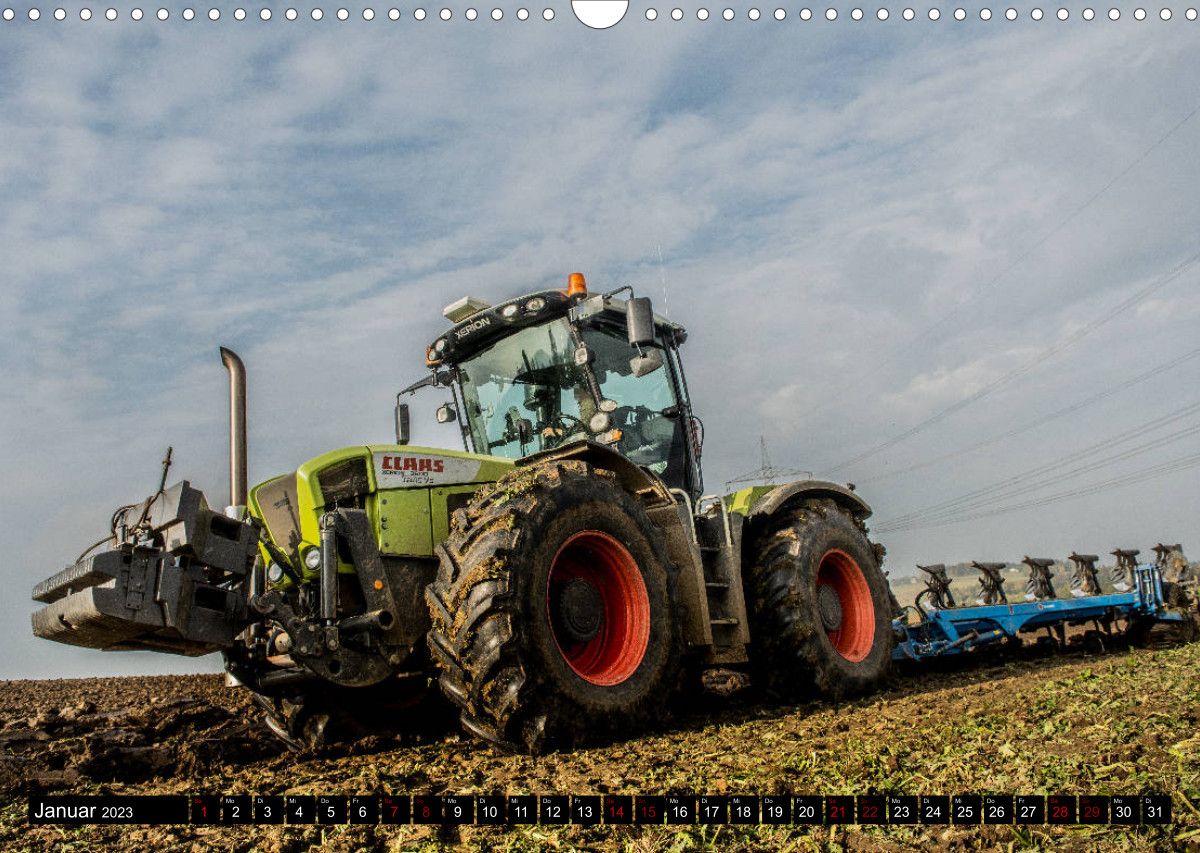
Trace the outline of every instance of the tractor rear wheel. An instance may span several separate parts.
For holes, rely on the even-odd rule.
[[[663,539],[639,502],[624,491],[612,473],[578,461],[555,460],[514,470],[452,515],[450,536],[439,549],[440,565],[436,578],[425,590],[433,624],[427,638],[443,692],[459,707],[462,724],[470,733],[505,748],[535,752],[593,737],[636,729],[661,716],[681,677],[682,635],[674,569],[666,557]]]
[[[793,510],[770,519],[757,541],[756,555],[747,577],[747,599],[750,605],[755,679],[774,695],[788,701],[815,697],[836,698],[868,692],[878,686],[889,671],[893,644],[892,622],[894,599],[863,527],[845,510],[827,499],[809,499]]]

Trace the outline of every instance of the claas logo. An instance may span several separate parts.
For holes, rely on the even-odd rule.
[[[386,471],[409,472],[427,472],[440,473],[444,472],[444,460],[439,458],[418,457],[410,456],[395,456],[383,455],[381,468]]]

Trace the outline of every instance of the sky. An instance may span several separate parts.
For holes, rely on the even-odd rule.
[[[588,30],[556,1],[554,21],[516,16],[417,20],[405,5],[398,20],[349,18],[256,20],[222,17],[133,21],[123,5],[116,20],[52,20],[50,6],[33,22],[23,4],[0,27],[0,539],[6,559],[0,567],[0,678],[220,670],[220,659],[78,650],[31,637],[29,590],[105,533],[111,509],[153,492],[166,446],[174,446],[173,478],[188,478],[221,507],[227,494],[227,394],[217,346],[237,349],[250,369],[250,480],[259,482],[333,447],[391,440],[394,393],[423,374],[423,348],[445,327],[440,308],[467,293],[491,300],[556,286],[578,269],[597,290],[630,284],[691,334],[683,350],[695,405],[706,426],[704,464],[710,492],[759,467],[764,444],[773,465],[857,484],[895,576],[928,562],[1054,556],[1178,541],[1200,552],[1197,468],[1178,462],[1200,452],[1195,432],[1200,340],[1200,158],[1198,22],[1175,15],[1085,20],[1073,5],[1067,21],[979,15],[903,18],[851,20],[772,13],[699,21],[692,5],[678,23],[636,4],[612,30]],[[413,408],[416,442],[455,447],[457,433],[432,421],[439,394],[429,391]]]

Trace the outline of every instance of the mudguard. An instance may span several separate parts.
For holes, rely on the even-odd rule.
[[[871,516],[872,510],[866,502],[848,487],[828,481],[818,480],[801,480],[777,486],[764,493],[754,494],[759,488],[736,494],[735,499],[746,495],[746,501],[734,501],[730,510],[743,513],[747,519],[772,516],[790,502],[806,498],[826,498],[832,500],[861,521]]]

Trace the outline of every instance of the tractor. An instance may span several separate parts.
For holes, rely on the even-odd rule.
[[[249,489],[246,482],[246,372],[236,353],[221,349],[230,377],[230,504],[218,511],[187,480],[166,487],[169,453],[157,493],[113,513],[109,535],[70,567],[34,587],[33,631],[40,637],[95,649],[150,649],[187,655],[223,653],[228,678],[252,691],[273,730],[296,748],[320,744],[332,719],[403,725],[404,715],[450,701],[467,732],[501,748],[534,753],[645,729],[699,689],[705,670],[741,670],[766,694],[784,702],[862,694],[882,683],[892,657],[896,603],[880,566],[884,550],[868,538],[869,507],[850,486],[816,480],[752,486],[726,495],[705,492],[702,468],[703,426],[692,407],[680,352],[688,333],[626,287],[593,294],[580,273],[572,273],[565,289],[542,290],[494,305],[466,296],[444,309],[451,326],[425,350],[426,375],[396,396],[396,443],[336,449]],[[412,446],[408,396],[429,388],[448,394],[435,419],[460,429],[464,450]]]

